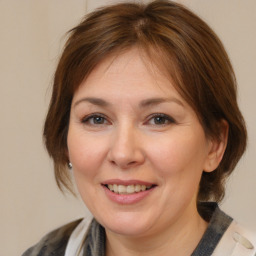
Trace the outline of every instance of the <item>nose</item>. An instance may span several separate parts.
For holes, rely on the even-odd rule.
[[[108,159],[112,164],[117,166],[121,169],[129,169],[137,166],[142,164],[145,160],[144,152],[143,151],[139,132],[133,127],[128,128],[127,126],[122,128],[121,127],[114,132],[108,154]]]

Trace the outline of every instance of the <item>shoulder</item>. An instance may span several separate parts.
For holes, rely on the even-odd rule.
[[[41,255],[39,256],[54,255],[63,255],[65,254],[65,250],[70,236],[73,231],[82,220],[83,219],[80,219],[65,225],[59,228],[52,231],[45,236],[35,245],[27,250],[22,256],[34,256]]]
[[[205,252],[207,250],[208,254],[206,255],[221,256],[256,256],[256,232],[251,231],[239,224],[235,221],[218,207],[217,203],[211,202],[203,202],[198,206],[200,214],[209,224],[207,229],[197,248],[195,255],[202,255],[201,252]]]
[[[224,234],[215,250],[213,254],[214,256],[227,255],[252,256],[256,256],[256,232],[251,231],[236,222],[237,221],[232,221],[232,222]]]

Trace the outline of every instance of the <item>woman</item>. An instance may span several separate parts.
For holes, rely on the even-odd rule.
[[[220,202],[224,195],[225,179],[230,175],[246,148],[246,128],[236,100],[236,82],[231,64],[223,46],[213,31],[198,17],[182,6],[170,1],[155,1],[147,5],[124,3],[100,9],[90,14],[76,27],[72,29],[55,74],[52,97],[44,129],[44,136],[47,149],[54,162],[55,173],[58,186],[73,191],[69,176],[72,169],[77,188],[84,202],[91,212],[94,218],[75,221],[48,234],[36,245],[23,254],[30,255],[108,255],[255,255],[255,235],[244,229],[219,209],[216,202]]]

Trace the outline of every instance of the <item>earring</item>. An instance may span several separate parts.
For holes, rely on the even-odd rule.
[[[70,161],[68,164],[68,168],[71,169],[72,169],[72,163]]]

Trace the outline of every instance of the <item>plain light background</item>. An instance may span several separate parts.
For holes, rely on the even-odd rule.
[[[42,128],[50,97],[52,76],[65,39],[65,33],[80,21],[87,11],[91,11],[99,5],[117,1],[89,0],[43,0],[0,0],[0,130],[0,236],[0,256],[14,256],[21,255],[23,251],[36,242],[46,233],[58,226],[83,216],[88,212],[81,201],[70,196],[63,196],[58,190],[54,180],[52,164],[46,153],[42,141]],[[185,4],[206,20],[221,38],[229,54],[235,70],[239,86],[239,102],[248,126],[249,140],[248,150],[230,179],[227,188],[227,195],[221,207],[238,221],[256,231],[256,188],[255,184],[256,176],[255,168],[256,146],[256,100],[256,0],[180,0],[179,2]]]

